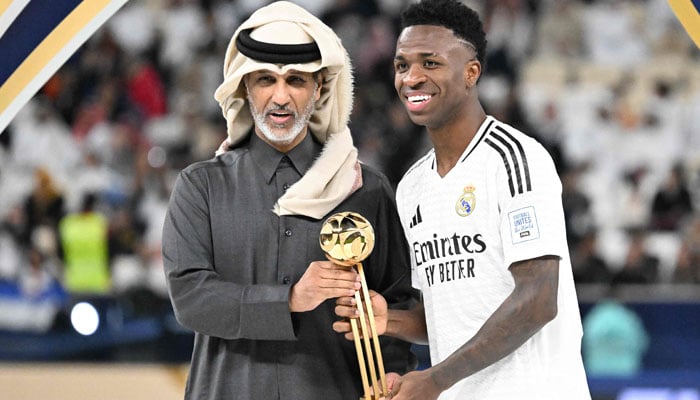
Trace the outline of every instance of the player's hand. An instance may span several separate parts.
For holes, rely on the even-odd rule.
[[[388,392],[391,393],[393,387],[396,380],[400,379],[400,375],[394,372],[389,372],[385,374],[387,385]],[[378,400],[387,400],[391,398],[387,396],[383,396],[378,398],[380,399]],[[370,387],[370,392],[373,396],[374,394],[374,387]]]
[[[334,322],[333,327],[334,331],[345,334],[346,339],[350,340],[354,339],[349,318],[358,318],[359,315],[354,296],[346,296],[344,297],[339,297],[336,301],[335,314],[345,319]],[[377,335],[383,335],[386,331],[387,325],[388,307],[385,298],[373,290],[369,290],[370,298],[374,316]],[[359,329],[362,336],[361,328],[361,324],[357,324]],[[365,317],[368,318],[367,310],[365,310]],[[369,326],[369,320],[366,325]]]
[[[400,378],[401,377],[398,373],[390,372],[386,373],[387,387],[389,394],[381,399],[391,399],[393,395],[393,390],[396,383]]]
[[[358,273],[352,268],[337,265],[329,261],[314,261],[309,266],[304,274],[298,282],[292,287],[289,300],[290,310],[293,312],[303,312],[313,310],[324,301],[328,299],[347,296],[353,296],[356,290],[361,289],[361,279]]]
[[[430,369],[426,370],[409,372],[396,380],[391,387],[387,399],[396,400],[436,400],[442,391],[432,378]]]

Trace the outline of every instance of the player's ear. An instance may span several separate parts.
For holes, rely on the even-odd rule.
[[[465,86],[468,88],[475,86],[481,74],[481,64],[476,58],[467,62],[464,68],[464,78]]]

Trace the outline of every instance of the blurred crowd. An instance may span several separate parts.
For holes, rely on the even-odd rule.
[[[222,79],[222,64],[228,42],[238,24],[267,0],[131,0],[100,29],[46,84],[0,136],[0,282],[15,285],[24,297],[38,296],[59,283],[68,293],[118,294],[141,289],[167,299],[160,249],[161,231],[170,190],[178,172],[190,162],[210,158],[226,135],[224,120],[212,94]],[[563,199],[576,283],[700,283],[700,54],[664,0],[495,0],[466,2],[482,15],[487,33],[489,51],[479,90],[487,112],[539,139],[554,156],[563,184]],[[300,3],[336,30],[354,62],[356,98],[350,126],[362,161],[380,168],[395,185],[410,164],[427,150],[427,135],[410,121],[394,93],[392,64],[399,12],[406,3],[402,0],[305,0]]]

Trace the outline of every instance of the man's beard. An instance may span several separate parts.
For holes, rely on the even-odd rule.
[[[296,112],[281,106],[276,106],[270,107],[261,112],[256,107],[250,98],[250,94],[248,92],[248,102],[250,106],[250,111],[253,117],[256,126],[270,143],[285,145],[291,143],[303,130],[307,125],[315,109],[315,101],[312,97],[301,115]],[[292,113],[294,120],[293,126],[288,131],[279,131],[284,127],[273,123],[268,124],[265,119],[266,114],[275,111],[284,111]]]

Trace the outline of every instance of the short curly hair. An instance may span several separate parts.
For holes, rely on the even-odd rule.
[[[415,25],[431,25],[442,26],[451,30],[458,37],[474,45],[477,58],[482,65],[485,66],[485,57],[487,41],[483,26],[479,16],[475,11],[457,0],[424,0],[413,4],[403,11],[401,15],[401,30],[407,27]]]

